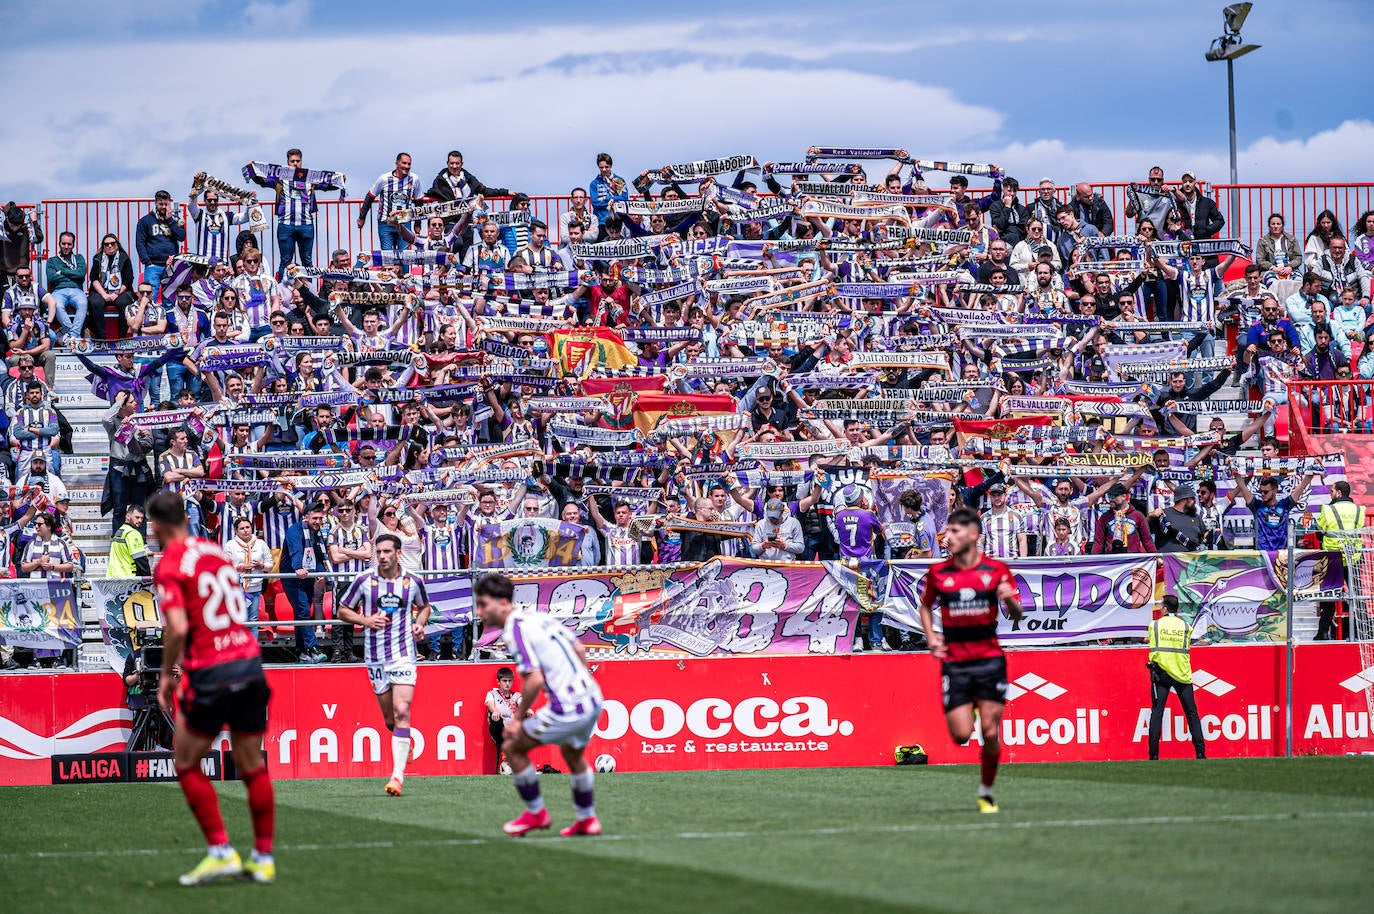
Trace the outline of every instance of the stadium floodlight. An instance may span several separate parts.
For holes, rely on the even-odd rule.
[[[1223,10],[1224,25],[1228,34],[1234,34],[1238,35],[1253,5],[1250,1],[1228,5]]]
[[[1227,66],[1227,75],[1230,164],[1231,204],[1228,220],[1232,226],[1236,226],[1235,195],[1234,185],[1238,182],[1237,169],[1234,76],[1234,60],[1260,48],[1260,44],[1244,44],[1240,31],[1253,5],[1249,2],[1229,4],[1222,11],[1223,17],[1224,35],[1213,40],[1205,55],[1205,59],[1210,62],[1225,61]]]
[[[1252,44],[1242,44],[1238,41],[1228,42],[1226,38],[1216,38],[1205,54],[1206,61],[1231,61],[1260,48],[1260,45]]]

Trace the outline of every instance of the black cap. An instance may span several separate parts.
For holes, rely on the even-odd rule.
[[[1108,497],[1114,499],[1129,494],[1129,490],[1121,483],[1115,483],[1108,491]]]
[[[1184,499],[1189,499],[1196,498],[1196,493],[1192,486],[1185,483],[1178,486],[1175,490],[1173,496],[1173,500],[1177,502]]]

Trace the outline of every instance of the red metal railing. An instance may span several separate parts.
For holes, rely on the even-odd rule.
[[[1374,208],[1374,183],[1269,185],[1214,185],[1209,189],[1228,220],[1222,236],[1239,238],[1252,245],[1267,229],[1267,217],[1272,211],[1284,214],[1289,231],[1302,243],[1320,211],[1330,209],[1349,235],[1353,236],[1359,215]],[[35,260],[47,256],[47,251],[55,249],[57,233],[67,229],[77,235],[77,250],[89,255],[105,232],[115,233],[134,256],[134,237],[136,221],[154,207],[151,199],[42,200],[45,251],[35,251]],[[361,230],[355,226],[361,200],[321,200],[316,222],[315,263],[325,262],[333,250],[368,251],[377,247],[374,217]],[[571,206],[568,196],[531,197],[531,214],[548,225],[552,240],[560,241],[561,215]],[[1127,182],[1099,182],[1091,184],[1113,211],[1116,231],[1126,231],[1131,221],[1125,217]],[[258,236],[268,263],[275,269],[278,254],[273,226]],[[1056,187],[1056,198],[1066,202],[1073,194],[1072,186]],[[1028,203],[1037,195],[1035,186],[1020,189],[1022,199]],[[497,199],[490,201],[496,210],[506,209],[509,200]],[[969,191],[975,198],[990,191],[985,188]],[[194,239],[194,225],[189,225],[188,234]],[[185,204],[180,204],[183,217],[187,216]],[[938,180],[932,190],[941,190]],[[223,203],[229,209],[237,204]]]
[[[1374,380],[1311,380],[1288,382],[1289,444],[1290,453],[1301,457],[1320,452],[1313,449],[1312,435],[1374,435]]]

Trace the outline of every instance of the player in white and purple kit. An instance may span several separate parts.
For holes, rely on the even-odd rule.
[[[410,752],[410,712],[416,680],[416,641],[423,637],[431,609],[427,592],[421,580],[403,571],[400,565],[401,539],[385,532],[373,544],[378,568],[356,578],[342,599],[336,615],[344,623],[361,625],[364,629],[364,662],[387,727],[392,733],[393,773],[385,788],[387,795],[401,795],[405,768]]]
[[[507,834],[518,837],[537,829],[549,829],[552,820],[541,795],[538,772],[528,757],[529,751],[540,745],[558,745],[569,768],[576,821],[559,832],[564,837],[601,834],[601,827],[594,809],[594,773],[582,755],[598,722],[603,697],[586,664],[584,650],[566,626],[548,615],[514,611],[512,582],[502,574],[486,574],[473,587],[477,614],[485,626],[503,628],[503,640],[514,656],[523,680],[520,707],[530,708],[542,689],[547,701],[530,717],[512,719],[506,726],[503,747],[513,771],[513,780],[527,811],[502,827]]]

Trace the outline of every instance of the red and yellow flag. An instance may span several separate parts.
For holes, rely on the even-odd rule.
[[[639,365],[637,356],[628,349],[619,334],[606,327],[578,327],[554,331],[548,334],[550,350],[558,360],[565,375],[585,377],[594,369],[599,367],[615,369]]]
[[[736,404],[734,398],[724,394],[713,394],[693,395],[639,393],[633,405],[634,425],[646,434],[652,431],[660,420],[736,413]]]

